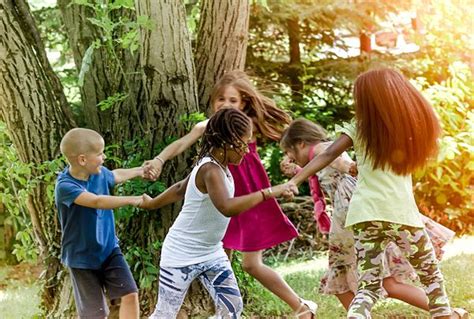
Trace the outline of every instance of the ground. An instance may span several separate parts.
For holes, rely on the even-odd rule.
[[[39,286],[37,282],[41,269],[38,265],[21,264],[16,266],[0,266],[0,319],[38,318],[39,292]],[[456,239],[447,246],[444,259],[441,265],[450,299],[453,306],[462,307],[474,314],[474,277],[471,272],[474,264],[474,236],[465,236]],[[344,310],[339,304],[335,297],[325,296],[318,294],[315,288],[319,283],[319,279],[324,271],[327,262],[325,255],[308,261],[294,261],[273,265],[278,272],[283,275],[290,285],[304,298],[314,300],[319,304],[318,319],[333,319],[344,318]],[[253,295],[245,306],[244,317],[249,318],[290,318],[290,309],[258,284],[255,284],[248,292]],[[416,319],[429,318],[425,312],[397,301],[386,300],[377,304],[373,311],[373,319]]]

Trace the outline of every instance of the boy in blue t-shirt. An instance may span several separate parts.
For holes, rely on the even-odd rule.
[[[69,165],[58,175],[55,191],[55,202],[58,209],[62,233],[62,262],[68,267],[71,276],[77,310],[80,318],[104,318],[109,314],[105,296],[105,291],[111,300],[121,299],[120,318],[139,318],[138,290],[129,268],[120,250],[115,232],[113,209],[126,205],[141,206],[143,196],[111,196],[110,191],[115,185],[132,178],[143,176],[143,169],[139,167],[130,169],[118,169],[111,171],[102,166],[105,159],[103,138],[93,130],[81,128],[75,128],[66,133],[61,142],[61,153],[67,158]]]

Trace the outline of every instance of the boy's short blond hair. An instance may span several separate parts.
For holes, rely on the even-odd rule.
[[[87,154],[93,152],[97,150],[97,144],[103,141],[102,136],[94,130],[83,128],[75,128],[68,131],[64,136],[61,141],[60,146],[60,151],[69,161],[73,158],[82,154]]]

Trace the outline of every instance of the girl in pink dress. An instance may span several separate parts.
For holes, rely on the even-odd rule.
[[[298,318],[312,318],[316,311],[317,305],[313,302],[301,299],[283,279],[279,274],[262,262],[262,254],[264,250],[298,236],[297,230],[284,214],[274,198],[270,198],[257,206],[237,216],[232,217],[223,241],[224,247],[229,250],[238,250],[242,252],[242,268],[269,290],[289,305],[295,312]],[[245,73],[241,71],[233,71],[226,74],[216,83],[211,94],[211,107],[214,112],[222,108],[228,107],[240,109],[253,120],[253,134],[249,147],[249,153],[245,155],[239,166],[229,166],[235,183],[235,196],[241,196],[270,187],[270,182],[257,152],[257,139],[278,141],[285,126],[289,124],[291,119],[287,113],[277,107],[274,101],[264,96],[254,87]],[[152,160],[145,162],[145,171],[149,178],[154,179],[158,177],[165,162],[181,153],[192,145],[202,136],[208,121],[207,119],[195,125],[193,129],[186,135],[168,146],[157,156]]]

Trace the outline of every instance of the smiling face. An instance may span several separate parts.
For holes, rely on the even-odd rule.
[[[100,168],[103,164],[106,158],[104,152],[104,148],[105,144],[103,139],[100,139],[95,142],[87,153],[79,155],[79,163],[87,173],[91,175],[100,173]]]
[[[242,99],[242,97],[238,90],[234,86],[229,85],[229,86],[224,87],[222,91],[216,97],[213,102],[213,106],[214,113],[223,108],[232,108],[240,110],[243,110],[245,104]]]

